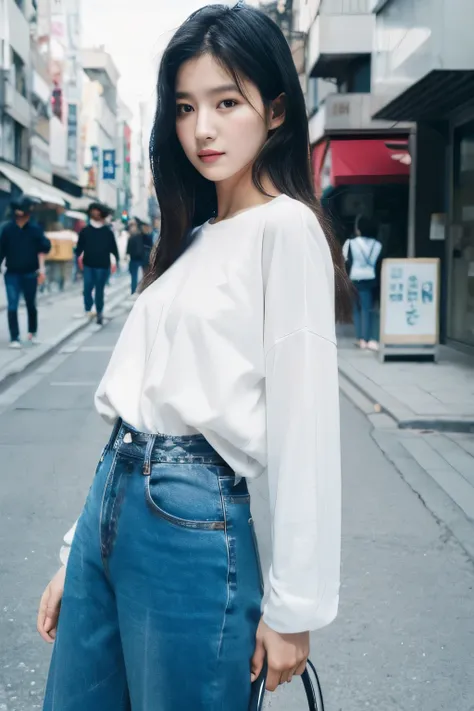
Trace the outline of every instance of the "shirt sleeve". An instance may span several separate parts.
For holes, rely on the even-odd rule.
[[[109,227],[110,236],[109,234],[110,244],[110,251],[114,256],[118,264],[120,260],[120,258],[117,243],[115,236],[112,230]]]
[[[37,250],[38,254],[48,254],[51,249],[51,242],[49,238],[45,235],[42,229],[38,228],[37,237]]]
[[[316,218],[308,208],[295,204],[294,209],[266,226],[264,238],[265,320],[265,361],[266,379],[268,474],[272,535],[272,561],[269,575],[270,589],[263,613],[265,622],[277,632],[292,633],[318,629],[330,623],[337,614],[340,582],[341,496],[339,401],[334,299],[334,270],[326,239]]]
[[[1,229],[3,228],[0,227],[0,267],[6,257],[7,243],[7,232],[6,228]]]
[[[78,241],[76,247],[76,257],[78,258],[83,254],[85,247],[85,236],[84,227],[80,232],[78,237]]]
[[[72,543],[75,533],[77,525],[77,520],[73,526],[65,535],[63,539],[64,543],[60,550],[60,554],[59,555],[61,563],[66,566],[68,561],[70,551]]]

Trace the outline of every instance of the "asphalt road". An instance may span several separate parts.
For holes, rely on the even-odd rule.
[[[403,480],[371,439],[369,421],[344,398],[342,402],[344,477],[343,579],[340,613],[336,622],[312,636],[312,657],[320,673],[328,711],[474,711],[474,564]],[[43,588],[58,566],[57,556],[62,536],[79,513],[109,429],[94,414],[92,400],[94,389],[106,365],[122,320],[117,318],[102,331],[67,347],[0,397],[0,711],[27,711],[40,708],[50,652],[35,631],[36,607]],[[252,486],[253,515],[257,523],[264,568],[269,557],[269,531],[265,480],[261,480]],[[298,679],[269,698],[267,706],[274,711],[298,711],[305,708]]]

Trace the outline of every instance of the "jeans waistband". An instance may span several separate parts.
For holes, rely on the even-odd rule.
[[[191,463],[204,464],[229,467],[223,459],[213,448],[202,434],[176,436],[161,434],[151,434],[139,432],[131,426],[119,420],[114,427],[109,443],[110,448],[137,459],[144,459],[145,471],[150,468],[150,463]]]

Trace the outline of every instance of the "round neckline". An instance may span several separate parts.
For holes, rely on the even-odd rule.
[[[203,224],[203,227],[210,229],[215,229],[241,217],[262,208],[265,208],[282,198],[289,197],[282,193],[265,203],[263,203],[246,208],[231,216],[223,219],[217,222],[211,222],[212,218],[211,218]]]

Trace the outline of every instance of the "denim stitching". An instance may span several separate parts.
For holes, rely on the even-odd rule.
[[[217,659],[220,658],[225,626],[228,611],[230,604],[230,553],[227,529],[227,512],[225,507],[222,489],[220,480],[218,479],[219,490],[221,499],[221,503],[224,519],[224,534],[227,552],[227,558],[228,562],[226,588],[227,586],[227,598],[223,618],[219,641],[218,640]]]
[[[99,538],[100,550],[101,558],[105,574],[109,579],[108,567],[106,559],[103,553],[103,547],[102,524],[105,505],[105,501],[107,494],[110,482],[115,470],[118,455],[118,451],[116,450],[108,473],[103,492],[100,511],[99,522]]]

